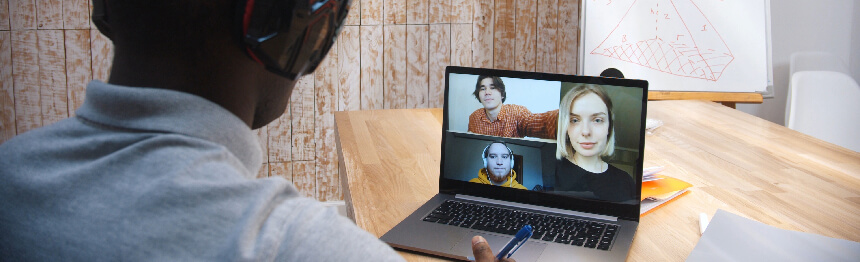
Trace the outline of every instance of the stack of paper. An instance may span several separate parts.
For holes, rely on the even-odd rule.
[[[644,216],[662,206],[688,193],[687,189],[693,185],[675,178],[656,174],[664,169],[661,166],[643,169],[643,176],[642,191],[640,209],[640,216]]]

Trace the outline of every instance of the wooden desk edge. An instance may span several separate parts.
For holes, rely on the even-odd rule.
[[[720,103],[731,108],[736,108],[736,103],[755,103],[759,104],[763,103],[763,97],[761,93],[743,93],[721,92],[685,92],[663,91],[648,91],[648,100],[656,101],[663,100],[706,100]]]

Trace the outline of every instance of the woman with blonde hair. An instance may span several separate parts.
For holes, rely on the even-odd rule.
[[[610,201],[619,202],[634,200],[635,182],[628,173],[606,162],[604,158],[608,159],[613,155],[615,146],[614,119],[611,100],[604,89],[597,85],[585,84],[571,89],[562,99],[559,109],[556,158],[557,158],[555,190],[572,194],[578,196]]]

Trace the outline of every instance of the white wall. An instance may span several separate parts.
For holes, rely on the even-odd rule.
[[[772,53],[774,76],[774,98],[764,100],[763,104],[738,104],[737,109],[752,114],[775,123],[784,125],[787,89],[789,80],[789,67],[790,55],[795,52],[806,51],[818,51],[829,52],[843,59],[843,62],[849,66],[855,80],[860,80],[860,28],[860,10],[860,3],[856,0],[771,0]]]

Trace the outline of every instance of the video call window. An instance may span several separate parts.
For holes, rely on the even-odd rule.
[[[444,175],[449,179],[527,190],[531,190],[582,198],[598,199],[615,202],[627,202],[640,201],[634,197],[637,178],[633,177],[636,160],[640,156],[639,147],[643,90],[637,88],[512,78],[458,74],[450,74],[448,96],[448,128],[445,132],[446,139]]]

